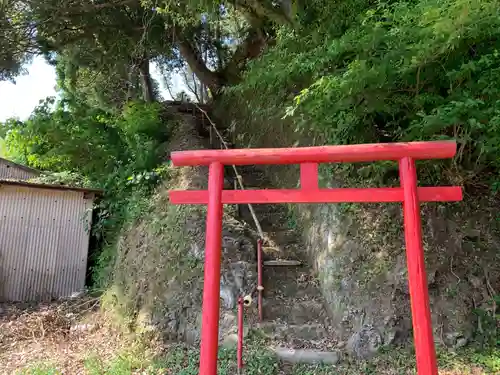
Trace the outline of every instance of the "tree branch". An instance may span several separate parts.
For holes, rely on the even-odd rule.
[[[219,74],[210,70],[205,63],[199,50],[188,40],[184,37],[183,32],[178,26],[174,26],[173,29],[174,35],[174,39],[177,43],[181,55],[189,66],[191,70],[195,73],[199,80],[211,90],[213,94],[217,94],[223,85],[223,82]]]
[[[61,14],[66,15],[70,14],[73,15],[78,14],[82,14],[87,12],[98,11],[104,9],[122,7],[122,6],[136,4],[140,6],[140,2],[136,0],[122,0],[122,1],[97,4],[83,4],[77,7],[72,8]]]
[[[251,29],[245,39],[237,48],[228,64],[223,70],[222,74],[226,79],[226,81],[233,82],[239,81],[241,73],[248,60],[258,57],[262,52],[267,44],[267,41],[261,31],[257,29]]]
[[[249,10],[257,16],[262,19],[269,19],[281,25],[293,25],[293,21],[290,14],[287,14],[286,9],[282,6],[276,8],[269,6],[263,4],[262,0],[234,0],[234,6],[244,12],[248,12]]]

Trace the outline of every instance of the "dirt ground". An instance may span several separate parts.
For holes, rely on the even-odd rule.
[[[171,375],[179,373],[190,375],[198,374],[198,348],[184,349],[167,348],[153,340],[148,341],[147,353],[143,352],[144,347],[140,347],[136,351],[137,340],[117,328],[117,322],[100,308],[98,298],[85,297],[76,299],[36,305],[18,304],[0,304],[0,374],[45,375],[67,374],[72,375],[84,374],[89,375],[167,374]],[[348,361],[332,367],[316,366],[288,366],[280,363],[278,371],[276,359],[259,350],[257,357],[247,358],[246,375],[284,374],[289,375],[403,375],[415,375],[413,354],[404,354],[393,351],[381,355],[369,363],[348,364]],[[493,355],[485,358],[490,364],[486,366],[473,363],[459,353],[440,359],[440,375],[479,375],[500,374],[500,352],[496,351]],[[227,358],[220,358],[221,374],[227,374],[229,369],[235,364],[235,354],[231,351]],[[165,359],[160,367],[151,367],[151,359],[160,353]],[[108,363],[115,363],[114,367],[109,367]],[[267,345],[260,343],[260,349]],[[252,344],[248,341],[249,351]],[[253,362],[257,366],[250,366]]]
[[[36,368],[46,366],[57,370],[65,374],[85,374],[84,363],[94,353],[98,353],[99,357],[105,359],[120,351],[127,341],[118,330],[112,328],[111,319],[99,310],[99,299],[86,297],[47,304],[31,305],[21,304],[0,304],[0,374],[16,374],[26,372],[28,368]]]

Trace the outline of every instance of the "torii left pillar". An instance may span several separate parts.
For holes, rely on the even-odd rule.
[[[212,359],[217,358],[218,346],[218,338],[219,320],[218,316],[220,299],[212,296],[219,296],[220,291],[221,245],[222,217],[223,213],[222,193],[224,176],[224,166],[219,162],[212,162],[209,167],[208,193],[209,197],[207,210],[206,233],[206,246],[204,276],[204,280],[209,280],[210,284],[205,283],[203,291],[203,311],[216,312],[216,317],[209,314],[203,314],[202,319],[203,334],[201,340],[201,347],[206,349],[201,351],[200,360],[200,368],[203,374],[212,375],[217,375],[217,362]]]

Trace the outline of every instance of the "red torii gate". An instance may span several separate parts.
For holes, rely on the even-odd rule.
[[[200,365],[199,375],[217,375],[220,278],[222,214],[223,204],[276,203],[403,202],[404,224],[410,297],[416,358],[418,373],[422,375],[438,375],[432,328],[422,237],[419,202],[440,201],[462,201],[462,187],[417,187],[417,178],[415,160],[452,158],[456,152],[456,143],[452,141],[431,142],[421,142],[312,147],[268,149],[205,150],[174,152],[170,156],[174,166],[209,166],[208,191],[170,191],[171,204],[208,204],[207,212],[205,260]],[[320,189],[318,185],[318,163],[370,162],[383,160],[398,160],[401,187],[383,188],[352,188]],[[255,164],[300,164],[300,189],[238,190],[223,190],[224,165],[249,165]]]

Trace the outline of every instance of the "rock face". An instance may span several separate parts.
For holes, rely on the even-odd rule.
[[[173,168],[169,181],[159,188],[149,208],[140,219],[129,228],[125,228],[119,246],[114,275],[112,294],[117,303],[124,311],[126,315],[135,317],[133,324],[138,330],[156,330],[162,333],[166,339],[181,340],[197,345],[200,340],[205,230],[205,206],[174,206],[168,203],[168,189],[207,189],[208,169],[203,167],[190,168]],[[220,293],[221,309],[220,336],[221,342],[236,329],[236,304],[238,297],[252,293],[256,285],[256,263],[255,242],[249,229],[233,217],[229,209],[224,214],[222,237],[222,256]],[[168,150],[201,149],[207,146],[197,133],[195,119],[189,115],[184,115]]]
[[[347,343],[347,348],[355,357],[367,358],[373,355],[380,347],[403,342],[411,338],[411,318],[401,206],[397,204],[387,204],[352,208],[341,211],[339,205],[300,206],[299,210],[309,257],[313,263],[336,331]],[[423,205],[422,210],[423,233],[427,275],[435,340],[437,344],[455,347],[465,346],[477,326],[472,309],[481,305],[485,309],[492,296],[486,291],[488,282],[494,284],[493,289],[498,290],[500,281],[500,271],[496,251],[500,242],[490,221],[496,215],[487,205],[474,202],[443,205],[438,203]],[[484,208],[478,211],[477,204]]]

